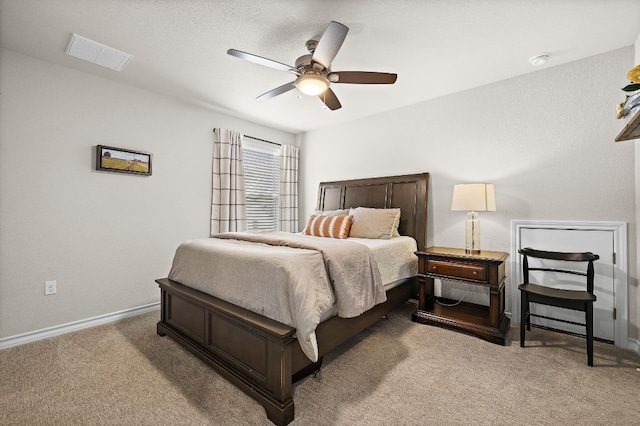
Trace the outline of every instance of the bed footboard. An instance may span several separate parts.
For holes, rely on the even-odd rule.
[[[404,280],[387,293],[387,301],[354,318],[334,317],[320,324],[316,331],[321,359],[316,363],[311,362],[304,354],[294,336],[296,329],[165,278],[156,280],[161,289],[161,319],[157,324],[157,333],[162,336],[167,335],[211,366],[234,385],[261,404],[272,422],[280,426],[288,425],[294,418],[294,404],[292,396],[292,383],[317,370],[321,364],[323,356],[409,299],[415,277]]]
[[[157,326],[157,333],[162,336],[168,335],[211,366],[224,377],[241,390],[259,402],[265,409],[268,417],[274,424],[284,426],[294,419],[294,405],[291,393],[292,387],[292,357],[294,344],[299,347],[294,337],[295,329],[211,296],[205,294],[168,279],[157,279],[161,289],[161,319]]]

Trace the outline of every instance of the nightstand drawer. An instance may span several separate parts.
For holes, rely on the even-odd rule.
[[[454,278],[467,279],[476,281],[487,282],[488,280],[486,267],[482,265],[475,265],[462,263],[441,261],[428,259],[426,263],[426,269],[425,273],[439,275],[445,275]]]

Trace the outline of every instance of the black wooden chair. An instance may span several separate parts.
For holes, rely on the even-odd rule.
[[[587,353],[587,362],[589,366],[593,366],[593,304],[596,300],[594,293],[594,269],[593,262],[599,259],[599,256],[590,252],[574,253],[555,252],[536,250],[529,247],[518,250],[523,256],[523,283],[518,286],[521,292],[520,344],[524,348],[525,330],[530,330],[530,316],[539,317],[586,327]],[[583,276],[586,277],[586,291],[560,289],[547,286],[543,283],[537,284],[531,283],[529,279],[529,271],[544,271]],[[585,313],[585,323],[579,323],[530,313],[530,303],[535,303],[581,311]],[[567,262],[587,262],[586,272],[563,268],[529,267],[528,258],[533,258]]]

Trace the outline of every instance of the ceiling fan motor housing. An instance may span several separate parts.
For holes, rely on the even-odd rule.
[[[308,74],[314,74],[321,75],[325,77],[332,71],[321,64],[312,61],[312,54],[307,54],[309,55],[304,55],[298,58],[295,63],[295,67],[301,75]]]
[[[295,64],[295,68],[299,69],[304,68],[310,66],[311,62],[312,54],[308,54],[300,57],[296,60]]]

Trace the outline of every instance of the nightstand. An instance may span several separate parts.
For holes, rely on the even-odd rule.
[[[504,345],[510,322],[509,318],[504,314],[505,302],[504,288],[505,282],[505,261],[509,255],[503,252],[483,251],[477,254],[469,254],[463,249],[440,247],[430,247],[423,251],[415,252],[419,259],[419,303],[417,311],[412,315],[412,320],[419,323],[434,325],[473,335],[493,343]],[[458,304],[454,301],[434,296],[434,279],[441,279],[446,286],[446,280],[481,286],[489,288],[489,306],[480,305],[464,302]]]

